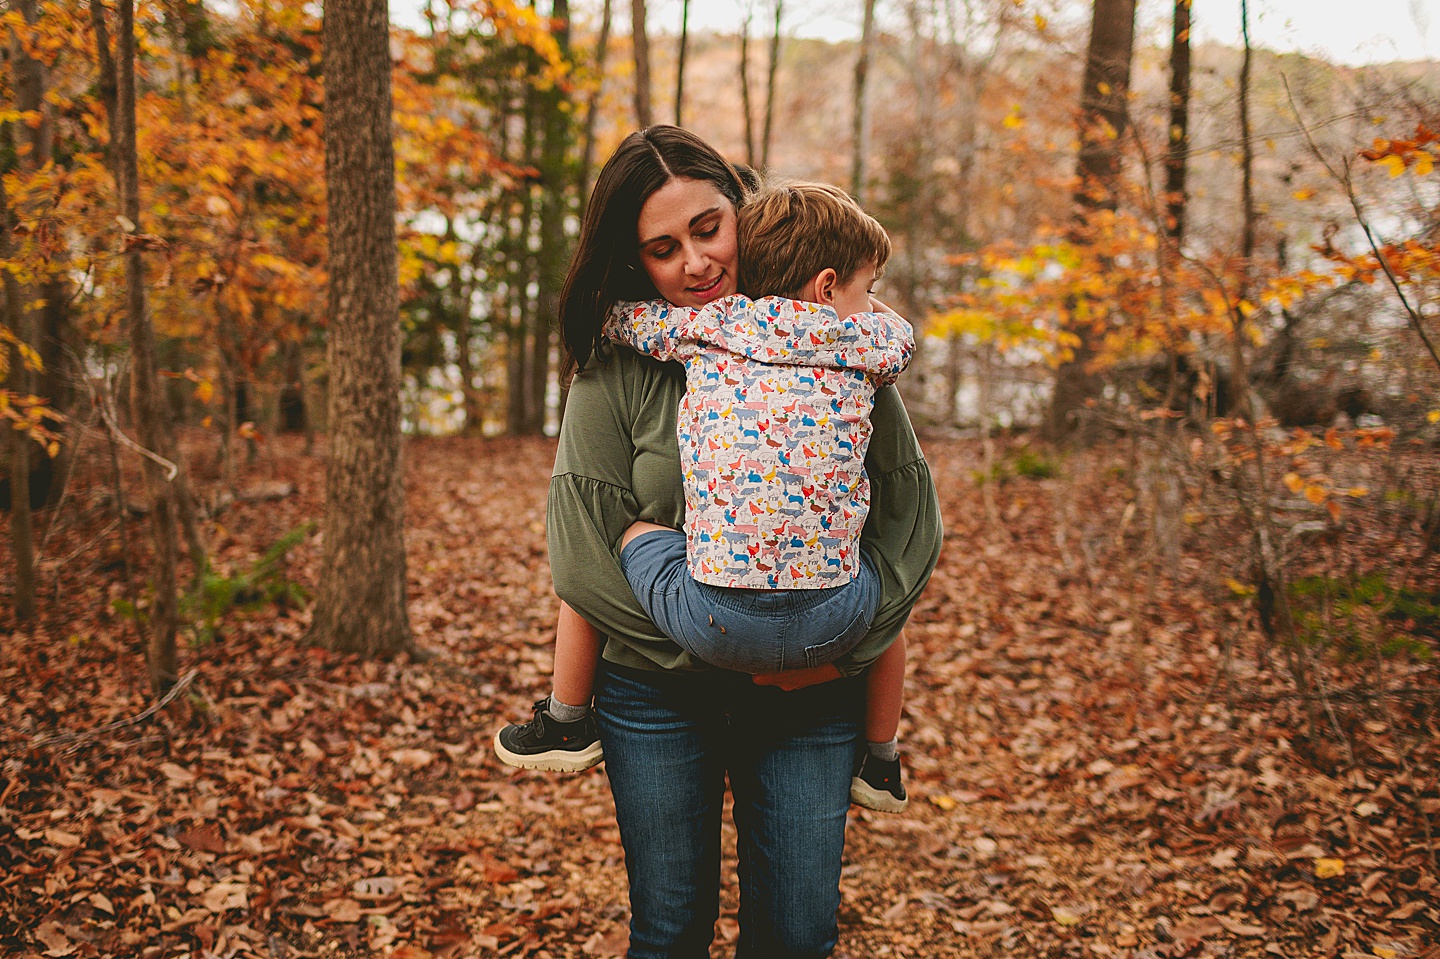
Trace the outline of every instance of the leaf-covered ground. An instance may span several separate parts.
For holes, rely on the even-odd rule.
[[[493,759],[490,735],[546,691],[553,615],[542,528],[552,441],[417,440],[408,447],[410,614],[424,662],[357,662],[303,646],[304,610],[275,604],[228,618],[215,641],[183,652],[184,668],[199,671],[184,693],[152,718],[119,726],[150,706],[135,626],[112,609],[125,592],[121,549],[99,474],[80,478],[46,548],[44,618],[0,643],[0,951],[46,956],[620,956],[628,912],[623,860],[602,767],[574,777],[516,772]],[[926,443],[944,503],[948,546],[912,624],[905,748],[913,802],[900,817],[854,811],[843,883],[840,956],[1438,956],[1436,668],[1411,656],[1326,670],[1325,722],[1312,731],[1277,651],[1258,649],[1245,598],[1244,533],[1224,511],[1222,490],[1194,509],[1175,576],[1154,573],[1119,448],[1069,463],[1060,479],[1015,479],[996,490],[996,520],[987,523],[975,477],[979,449],[959,440]],[[221,569],[240,573],[287,531],[323,514],[323,463],[288,442],[272,443],[241,482],[292,480],[299,493],[278,502],[234,504],[209,529]],[[1434,595],[1440,576],[1404,521],[1354,510],[1343,542],[1314,546],[1345,571],[1399,570],[1414,589]],[[728,955],[736,932],[734,875],[727,877],[714,955]],[[312,584],[320,548],[314,537],[292,552],[287,576]]]

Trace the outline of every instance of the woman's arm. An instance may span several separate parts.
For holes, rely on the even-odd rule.
[[[625,529],[637,519],[681,529],[685,511],[674,416],[685,385],[678,366],[656,362],[622,347],[575,378],[569,391],[547,506],[547,538],[555,593],[607,636],[604,655],[610,661],[641,668],[699,668],[682,649],[660,633],[637,602],[618,564],[619,541]]]

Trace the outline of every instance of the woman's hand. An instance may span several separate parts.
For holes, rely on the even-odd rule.
[[[792,691],[809,686],[842,678],[842,674],[832,662],[816,667],[755,675],[752,680],[758,685],[776,686],[786,691]]]

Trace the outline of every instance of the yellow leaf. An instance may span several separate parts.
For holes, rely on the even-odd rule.
[[[1302,201],[1310,199],[1315,196],[1315,190],[1308,188],[1295,191],[1292,195],[1295,200]]]
[[[1440,410],[1433,410],[1428,412],[1426,416],[1427,422],[1434,424],[1440,421]]]
[[[1367,496],[1369,491],[1367,487],[1360,486],[1350,488],[1347,492],[1347,495],[1351,497],[1357,498]]]
[[[1305,498],[1310,502],[1316,505],[1323,503],[1327,497],[1328,492],[1325,487],[1314,483],[1306,484],[1304,491]]]
[[[1102,81],[1097,84],[1097,92],[1103,96],[1109,96],[1113,89],[1110,84]]]
[[[1292,472],[1285,475],[1283,481],[1287,487],[1292,493],[1299,494],[1304,487],[1304,482],[1297,473]]]
[[[202,403],[207,404],[211,401],[214,393],[214,386],[209,380],[202,380],[197,386],[194,392],[194,397]]]
[[[1378,162],[1388,170],[1392,178],[1400,176],[1405,171],[1405,163],[1403,158],[1393,154],[1382,157]]]
[[[1024,125],[1024,121],[1019,113],[1018,108],[1013,108],[1002,121],[1002,125],[1008,129],[1016,129],[1020,128]]]
[[[1039,14],[1034,14],[1034,21],[1037,29],[1041,31],[1045,30],[1048,24],[1048,20],[1043,16]]]
[[[1428,152],[1422,151],[1417,154],[1414,169],[1414,173],[1418,176],[1422,176],[1427,175],[1433,171],[1434,167],[1434,159]]]
[[[1255,594],[1255,589],[1251,586],[1243,584],[1232,578],[1227,578],[1224,582],[1234,595],[1242,598],[1251,596]]]
[[[1372,953],[1376,956],[1382,959],[1396,959],[1398,954],[1396,950],[1378,945],[1372,947]]]
[[[943,810],[948,811],[955,809],[958,805],[958,801],[949,795],[943,794],[930,794],[929,799],[932,804]]]
[[[1066,909],[1062,907],[1052,907],[1052,915],[1056,922],[1063,926],[1073,926],[1079,924],[1081,920],[1081,916],[1071,910]]]
[[[1327,858],[1315,858],[1314,865],[1316,878],[1323,879],[1337,877],[1343,875],[1345,871],[1345,863],[1343,859]]]

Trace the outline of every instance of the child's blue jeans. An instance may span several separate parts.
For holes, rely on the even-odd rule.
[[[849,584],[825,589],[781,590],[727,588],[698,582],[690,575],[686,561],[686,536],[678,530],[649,531],[635,538],[622,551],[621,566],[637,598],[658,628],[693,656],[715,667],[755,674],[819,666],[832,662],[852,649],[864,638],[876,613],[880,596],[880,577],[872,560],[861,550],[861,569]]]

